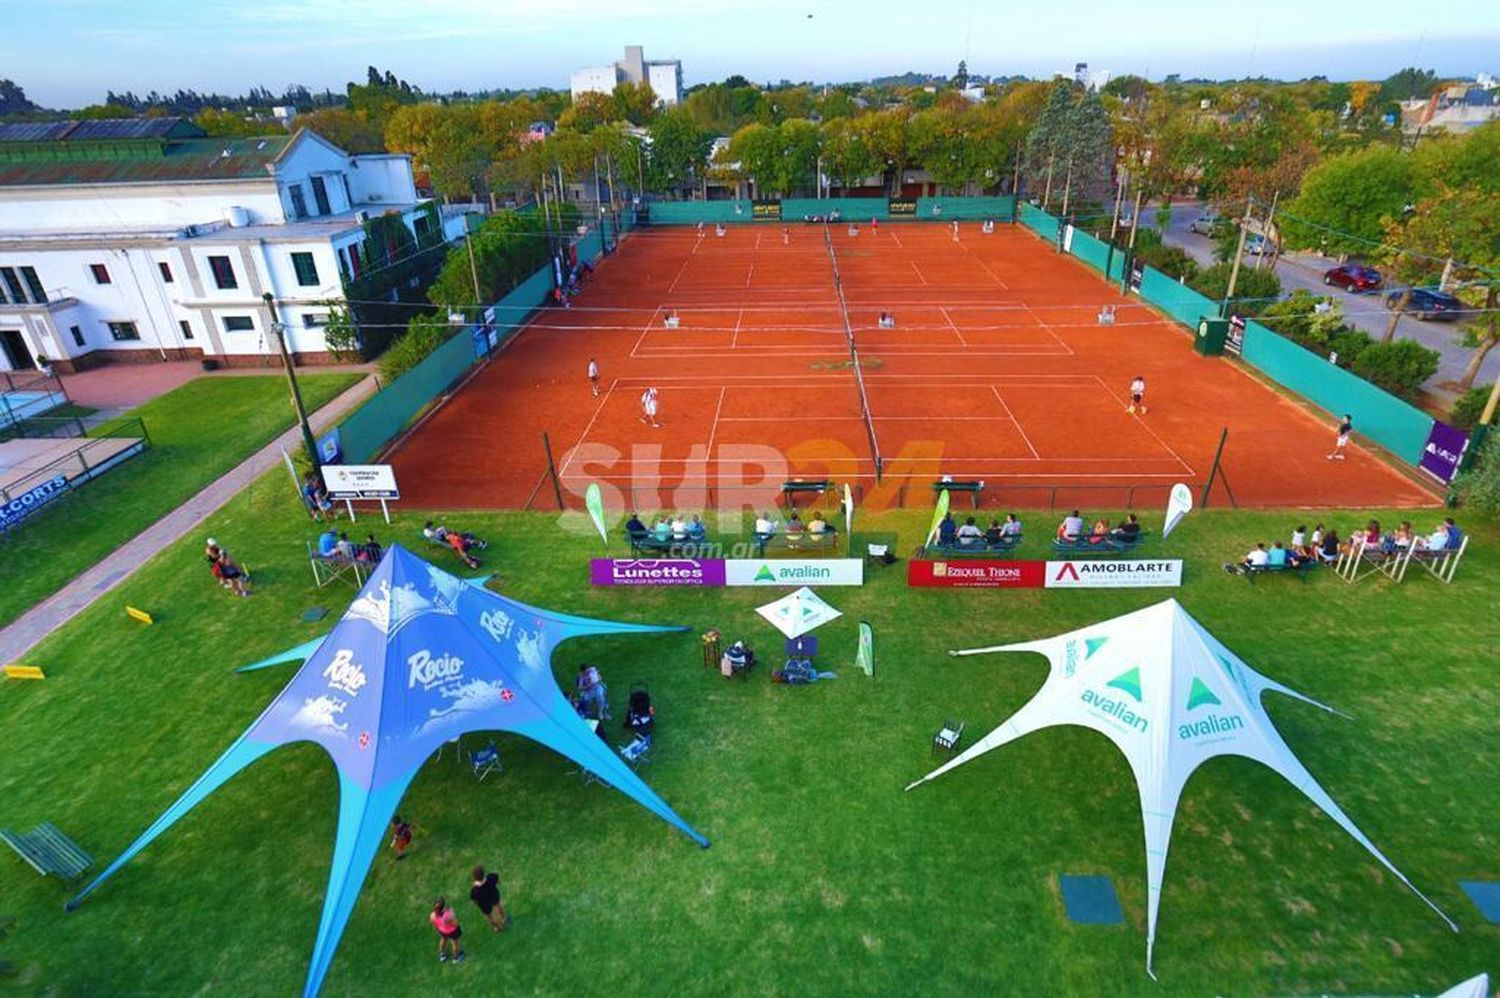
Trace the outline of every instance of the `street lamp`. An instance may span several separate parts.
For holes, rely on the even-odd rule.
[[[316,443],[311,430],[290,355],[287,349],[285,337],[287,326],[280,320],[274,296],[269,292],[265,292],[262,297],[270,317],[269,327],[277,343],[289,384],[292,402],[300,424],[304,445],[312,465],[314,472],[320,472],[321,464]]]

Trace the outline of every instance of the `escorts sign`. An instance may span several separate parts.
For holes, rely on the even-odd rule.
[[[908,562],[908,585],[915,587],[976,588],[1124,588],[1175,587],[1181,584],[1182,560],[1085,560],[1057,561],[968,559],[949,561],[932,561],[915,559]]]

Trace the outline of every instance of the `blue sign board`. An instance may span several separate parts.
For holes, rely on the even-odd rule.
[[[26,492],[12,498],[0,506],[0,530],[9,530],[23,521],[57,498],[66,493],[69,487],[67,478],[60,474]]]
[[[317,441],[320,464],[336,464],[341,462],[342,458],[341,440],[338,427],[334,427]]]

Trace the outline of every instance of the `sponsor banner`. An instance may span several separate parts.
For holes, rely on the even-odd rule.
[[[323,436],[316,441],[319,453],[320,464],[337,464],[343,459],[340,432],[338,427],[334,427]]]
[[[47,481],[19,495],[15,496],[0,506],[0,529],[9,530],[67,492],[69,488],[67,478],[60,474]]]
[[[917,213],[917,200],[910,198],[891,198],[888,202],[888,212],[891,217],[914,217]]]
[[[593,586],[688,586],[692,587],[721,586],[725,585],[725,562],[718,559],[616,559],[605,558],[590,560],[590,581]]]
[[[728,559],[724,563],[725,584],[729,586],[858,586],[863,584],[863,559]]]
[[[1457,473],[1469,440],[1467,432],[1440,421],[1435,420],[1419,464],[1420,469],[1444,484],[1450,483]]]
[[[1193,509],[1193,502],[1191,489],[1184,483],[1175,483],[1171,490],[1162,532],[1163,539],[1168,537],[1185,515]]]
[[[966,559],[949,561],[912,559],[908,563],[908,585],[915,587],[984,588],[1041,588],[1044,584],[1046,562],[1036,561]]]
[[[1045,588],[1129,588],[1176,587],[1181,585],[1182,560],[1128,560],[1099,559],[1092,560],[1046,561]]]
[[[782,216],[782,207],[780,199],[757,199],[752,204],[752,218],[756,220],[780,220]]]
[[[384,499],[391,500],[400,498],[393,470],[390,465],[327,465],[322,471],[329,498],[335,500]]]
[[[914,587],[971,588],[1126,588],[1175,587],[1181,584],[1182,560],[1111,560],[1107,559],[1062,561],[955,559],[951,561],[914,559],[908,562],[908,585]]]

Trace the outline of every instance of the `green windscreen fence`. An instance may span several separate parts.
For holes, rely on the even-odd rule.
[[[748,200],[652,202],[647,205],[650,221],[655,224],[686,224],[726,222],[749,222],[753,220],[752,205]]]
[[[805,217],[816,216],[826,217],[837,210],[845,222],[866,223],[872,218],[884,220],[889,218],[889,201],[885,198],[841,198],[786,198],[782,200],[782,220],[787,222],[800,221]]]
[[[1022,203],[1021,208],[1020,219],[1024,225],[1031,229],[1042,238],[1055,243],[1058,237],[1058,221],[1055,217],[1028,203]]]
[[[1015,210],[1015,198],[1011,196],[935,196],[937,197],[918,197],[916,217],[920,219],[959,220],[979,220],[992,219],[998,222],[1009,222]]]
[[[1204,316],[1217,316],[1219,312],[1218,303],[1153,268],[1145,267],[1143,271],[1140,293],[1145,300],[1161,309],[1192,330],[1196,330],[1199,319]]]
[[[1372,384],[1316,355],[1254,321],[1246,322],[1242,358],[1280,384],[1319,406],[1334,416],[1350,413],[1357,431],[1413,465],[1419,464],[1435,419]]]
[[[340,438],[346,461],[350,463],[366,463],[427,404],[461,377],[474,361],[474,340],[466,329],[446,341],[424,360],[380,391],[352,414],[340,425]]]
[[[1070,244],[1071,254],[1102,275],[1107,264],[1108,248],[1106,243],[1080,230],[1075,229]]]

